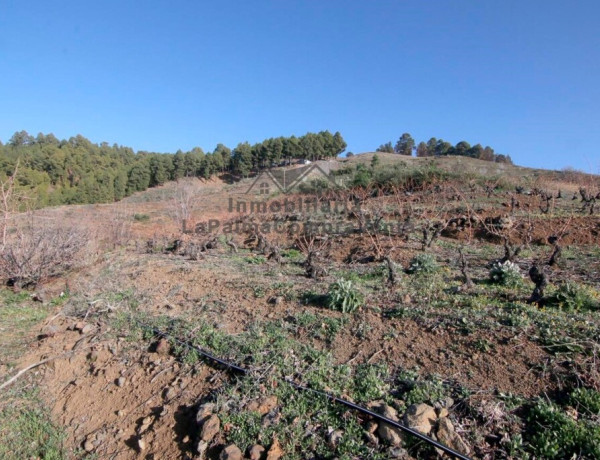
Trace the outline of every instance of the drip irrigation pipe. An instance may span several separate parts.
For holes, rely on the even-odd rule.
[[[368,415],[382,422],[386,423],[427,443],[460,460],[471,460],[470,458],[456,451],[420,432],[375,412],[344,399],[339,398],[331,394],[310,388],[299,384],[289,379],[282,380],[298,390],[319,395],[334,403],[338,403],[363,414]],[[242,375],[250,375],[252,371],[215,356],[208,352],[188,342],[180,339],[153,327],[132,318],[132,320],[140,326],[150,331],[155,335],[170,340],[174,343],[185,347],[194,351],[208,360],[215,362]]]

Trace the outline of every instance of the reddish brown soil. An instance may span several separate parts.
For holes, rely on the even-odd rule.
[[[83,447],[89,440],[100,458],[185,458],[193,455],[191,434],[195,429],[193,406],[216,387],[223,375],[207,365],[196,366],[194,373],[170,356],[160,355],[148,349],[146,343],[129,343],[102,324],[85,336],[69,329],[76,320],[59,316],[53,319],[54,335],[35,342],[21,362],[21,366],[72,350],[74,355],[56,359],[42,368],[41,387],[57,421],[68,428],[68,444]],[[273,262],[252,265],[243,260],[249,253],[231,254],[225,247],[208,253],[198,262],[175,255],[144,253],[145,241],[156,236],[169,240],[182,237],[171,215],[172,204],[169,200],[144,202],[139,194],[118,205],[58,209],[67,223],[95,222],[105,235],[112,226],[110,219],[117,209],[125,215],[148,214],[149,222],[132,221],[119,237],[130,243],[126,248],[105,253],[106,245],[96,252],[94,262],[79,272],[48,282],[43,289],[46,298],[54,297],[67,286],[74,292],[92,299],[98,293],[132,291],[140,301],[139,310],[152,314],[200,318],[228,333],[238,333],[257,321],[288,321],[301,310],[334,318],[342,315],[319,307],[301,305],[297,300],[269,303],[269,298],[276,294],[272,286],[278,282],[291,283],[296,294],[312,290],[324,292],[332,278],[317,282],[306,278],[298,264],[288,263],[281,266]],[[453,327],[409,319],[390,319],[372,307],[385,309],[385,305],[375,305],[368,299],[368,307],[353,316],[331,343],[312,338],[310,331],[299,331],[298,338],[330,351],[337,363],[382,362],[396,368],[418,368],[421,375],[435,374],[481,393],[503,392],[530,397],[554,389],[557,379],[549,372],[542,372],[549,356],[535,342],[506,329],[491,335],[482,327],[467,335]],[[600,218],[578,216],[574,218],[539,218],[533,222],[532,242],[544,243],[547,237],[569,227],[562,244],[600,244]],[[203,199],[195,221],[233,218],[227,211],[228,196],[242,197],[245,184],[232,186],[224,194],[222,182],[199,183]],[[343,238],[333,238],[326,262],[348,270],[343,264],[355,247],[371,251],[373,242],[368,236],[350,235]],[[393,258],[405,267],[420,245],[413,240],[394,250]],[[145,445],[142,451],[135,436],[146,418],[152,423],[143,436]],[[281,246],[290,247],[296,236],[278,235]],[[477,351],[473,344],[481,340],[489,341],[490,351]],[[360,337],[354,332],[363,322],[369,325],[367,337]],[[488,210],[481,215],[499,215],[500,211]],[[183,238],[201,240],[202,236],[187,236]],[[164,187],[165,193],[173,190],[171,185]],[[254,291],[257,287],[263,291],[259,297]],[[238,235],[235,240],[241,245],[243,237]],[[121,377],[125,380],[122,386],[116,384]],[[120,308],[116,303],[105,307]]]

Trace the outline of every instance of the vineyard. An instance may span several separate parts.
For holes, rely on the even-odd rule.
[[[1,258],[6,287],[1,291],[0,336],[0,457],[18,458],[305,459],[450,458],[427,440],[438,442],[468,458],[600,458],[600,372],[598,368],[600,322],[600,178],[579,172],[534,170],[468,158],[407,158],[382,152],[327,162],[334,179],[312,178],[289,193],[247,193],[254,180],[183,179],[135,194],[115,204],[55,207],[11,217]],[[423,434],[419,439],[389,421]],[[361,407],[363,412],[335,400]]]

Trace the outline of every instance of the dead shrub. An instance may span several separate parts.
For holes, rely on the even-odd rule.
[[[90,236],[87,231],[74,227],[66,228],[51,224],[31,221],[21,226],[17,227],[8,243],[0,252],[0,263],[5,283],[20,288],[32,287],[49,278],[61,275],[72,268],[82,265],[85,258],[84,252],[90,240]]]

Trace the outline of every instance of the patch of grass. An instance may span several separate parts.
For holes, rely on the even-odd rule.
[[[31,302],[29,293],[25,292],[17,293],[7,290],[0,290],[0,357],[2,361],[7,362],[21,352],[22,349],[32,327],[44,319],[48,313],[47,308],[38,303]]]
[[[266,259],[264,256],[260,255],[252,255],[244,258],[245,262],[249,263],[250,264],[260,265],[266,263]]]
[[[303,258],[303,256],[302,252],[296,249],[292,248],[284,250],[281,253],[282,257],[290,259],[295,261]]]
[[[282,296],[284,297],[286,301],[291,301],[296,299],[297,295],[294,289],[294,284],[290,282],[276,282],[270,287],[275,291],[275,295]]]
[[[442,400],[450,395],[450,389],[445,386],[442,380],[435,377],[427,378],[420,377],[417,372],[405,370],[399,374],[398,378],[400,385],[399,390],[402,398],[408,405],[412,404],[425,403],[431,404]]]
[[[487,353],[491,351],[494,347],[494,344],[490,341],[486,339],[482,338],[478,339],[472,343],[473,348],[478,351],[480,352]]]
[[[139,222],[146,222],[150,220],[150,216],[147,214],[140,213],[136,213],[133,217],[134,221]]]
[[[253,290],[253,294],[255,298],[263,298],[265,295],[265,288],[262,286],[255,286],[251,289]]]
[[[539,457],[551,459],[582,458],[600,458],[600,426],[597,420],[583,416],[581,412],[576,420],[565,411],[560,405],[539,398],[530,409],[527,418],[528,424],[527,439],[530,443],[529,447],[533,454]]]
[[[64,434],[51,420],[50,414],[44,407],[36,391],[22,391],[18,381],[0,395],[0,455],[1,459],[33,459],[40,458],[52,460],[67,458],[67,453],[63,446]],[[0,290],[0,361],[10,366],[10,360],[22,354],[32,328],[48,315],[47,309],[40,304],[32,302],[28,292],[15,293],[7,290]]]
[[[187,321],[164,317],[142,318],[144,322],[179,337],[185,337],[194,344],[216,355],[255,370],[263,378],[259,381],[251,377],[232,379],[224,383],[215,397],[222,424],[230,424],[231,428],[225,435],[227,443],[232,442],[244,450],[256,442],[268,447],[274,438],[278,439],[286,453],[286,458],[302,460],[308,451],[319,458],[363,458],[386,459],[386,453],[366,444],[362,435],[363,429],[359,417],[349,416],[346,407],[337,405],[314,393],[301,392],[284,382],[285,376],[296,376],[296,381],[315,390],[327,391],[337,396],[351,395],[358,401],[366,401],[384,396],[388,388],[387,367],[364,364],[354,372],[349,365],[336,365],[329,353],[315,349],[292,338],[288,332],[289,322],[278,321],[252,325],[248,330],[234,336],[228,335],[203,322],[191,319]],[[278,397],[279,404],[271,416],[261,417],[245,408],[248,402],[264,395],[266,391]],[[323,329],[335,329],[343,326],[346,320],[303,314],[297,317],[298,323],[309,327],[321,323]],[[340,443],[332,449],[328,442],[329,429],[339,429],[344,432]],[[150,330],[133,325],[129,332],[149,340],[155,340]],[[186,363],[186,352],[182,347],[173,346],[174,353]]]
[[[340,331],[345,327],[348,321],[345,317],[337,318],[331,318],[313,314],[309,312],[304,312],[299,314],[295,317],[295,321],[298,326],[304,328],[315,338],[332,342]]]
[[[382,264],[377,264],[377,265],[369,267],[367,265],[366,270],[362,270],[358,272],[353,270],[348,270],[340,271],[339,276],[344,279],[352,281],[356,283],[361,283],[374,281],[379,282],[383,280],[387,272],[386,267]]]
[[[19,409],[7,408],[0,411],[0,459],[34,459],[57,460],[69,458],[63,444],[65,437],[64,432],[51,422],[51,418],[49,412],[43,408],[34,406],[42,403],[38,401],[30,401],[27,409],[23,408]]]
[[[390,384],[388,383],[389,379],[389,371],[386,365],[361,365],[357,366],[354,377],[355,381],[355,386],[353,396],[354,400],[361,403],[382,399],[389,399]]]

